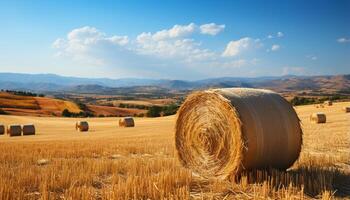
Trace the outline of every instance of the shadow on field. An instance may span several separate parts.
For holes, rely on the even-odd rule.
[[[190,186],[191,192],[190,191],[191,197],[198,196],[215,199],[220,199],[232,196],[236,198],[253,198],[257,195],[279,196],[286,192],[292,195],[296,195],[302,191],[306,195],[312,198],[320,197],[325,190],[333,192],[333,196],[337,197],[346,198],[350,198],[350,174],[341,171],[337,169],[331,168],[308,167],[306,168],[300,168],[286,171],[274,170],[259,170],[247,172],[243,172],[241,176],[232,178],[231,181],[222,181],[214,179],[209,180],[204,178],[194,177]]]
[[[334,192],[333,196],[340,197],[350,197],[350,174],[346,173],[334,168],[305,167],[286,171],[274,170],[258,170],[250,172],[243,173],[240,179],[244,176],[249,184],[259,183],[261,184],[265,182],[266,183],[276,190],[283,188],[288,188],[290,185],[299,189],[303,189],[305,194],[311,197],[315,197],[321,194],[325,190]],[[236,180],[237,183],[237,177]]]

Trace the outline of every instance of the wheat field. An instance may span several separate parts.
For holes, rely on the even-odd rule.
[[[0,199],[180,199],[307,199],[320,198],[324,199],[341,198],[350,198],[350,113],[345,113],[341,108],[350,103],[346,102],[323,108],[317,108],[313,105],[296,107],[304,131],[302,152],[298,161],[288,171],[278,171],[274,170],[249,172],[233,180],[220,181],[215,179],[203,179],[180,165],[177,159],[174,144],[174,134],[175,116],[156,118],[135,118],[136,128],[118,128],[118,118],[88,118],[90,129],[88,133],[75,132],[75,122],[80,119],[67,118],[16,116],[0,115],[0,123],[7,124],[15,123],[19,124],[32,123],[36,125],[37,135],[17,137],[0,136]],[[325,112],[327,116],[327,124],[313,124],[309,122],[309,114],[318,111]]]

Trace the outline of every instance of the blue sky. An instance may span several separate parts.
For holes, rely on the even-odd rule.
[[[302,75],[343,74],[350,72],[350,1],[327,1],[323,0],[293,1],[254,1],[248,0],[240,1],[70,1],[7,1],[1,0],[0,5],[0,72],[47,73],[84,77],[100,77],[119,78],[128,77],[184,79],[201,79],[211,77],[229,76],[238,77],[277,76],[289,74]]]

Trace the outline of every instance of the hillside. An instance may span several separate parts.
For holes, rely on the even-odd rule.
[[[238,77],[223,77],[193,81],[179,80],[155,79],[142,79],[128,78],[122,79],[86,78],[68,77],[51,74],[28,74],[6,73],[0,73],[0,89],[23,90],[60,93],[64,92],[98,94],[130,94],[147,95],[151,96],[156,94],[162,95],[172,93],[175,91],[185,91],[209,88],[228,87],[241,87],[264,88],[272,89],[279,92],[305,90],[319,92],[330,92],[332,93],[341,91],[349,93],[350,83],[350,75],[311,76],[296,76],[292,75],[276,77],[256,77],[252,78]]]
[[[77,113],[81,112],[80,108],[74,103],[69,101],[43,97],[22,96],[4,92],[0,92],[0,108],[8,114],[15,115],[23,115],[46,116],[60,116],[63,110],[67,109],[71,112]]]
[[[11,115],[28,116],[62,116],[62,112],[66,109],[70,112],[75,113],[83,112],[75,102],[53,98],[43,97],[22,96],[4,92],[0,92],[0,109],[7,114]],[[146,113],[146,110],[135,109],[125,108],[120,108],[108,106],[87,105],[87,110],[93,114],[93,115],[98,116],[104,115],[105,116],[126,116],[144,113]]]

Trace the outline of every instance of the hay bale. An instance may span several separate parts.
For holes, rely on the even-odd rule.
[[[5,125],[1,124],[0,125],[0,135],[6,134],[5,133]]]
[[[124,117],[126,118],[119,119],[119,127],[133,127],[135,126],[134,119],[131,117]]]
[[[21,125],[13,124],[11,126],[10,124],[7,128],[7,134],[11,136],[21,136],[22,134],[22,129]]]
[[[350,107],[343,107],[343,111],[345,111],[345,113],[349,113],[350,111]]]
[[[325,101],[324,104],[328,106],[332,106],[333,104],[333,102],[331,101]]]
[[[196,92],[188,96],[186,100],[180,108],[177,115],[175,140],[178,157],[183,166],[187,167],[204,177],[209,177],[214,176],[218,178],[225,178],[231,175],[237,175],[244,170],[270,168],[286,169],[290,167],[299,156],[302,143],[302,132],[298,116],[291,105],[282,97],[276,93],[268,90],[241,88],[227,88],[225,89],[218,89]]]
[[[41,166],[49,164],[50,161],[47,159],[40,159],[38,160],[37,161],[37,165]]]
[[[23,135],[35,135],[35,128],[34,124],[26,124],[24,125],[23,125],[22,129]]]
[[[326,123],[326,115],[324,113],[320,112],[316,113],[314,113],[310,115],[310,121],[314,123]]]
[[[89,130],[89,126],[87,121],[78,121],[76,124],[76,130],[80,131],[81,132],[85,132]]]

